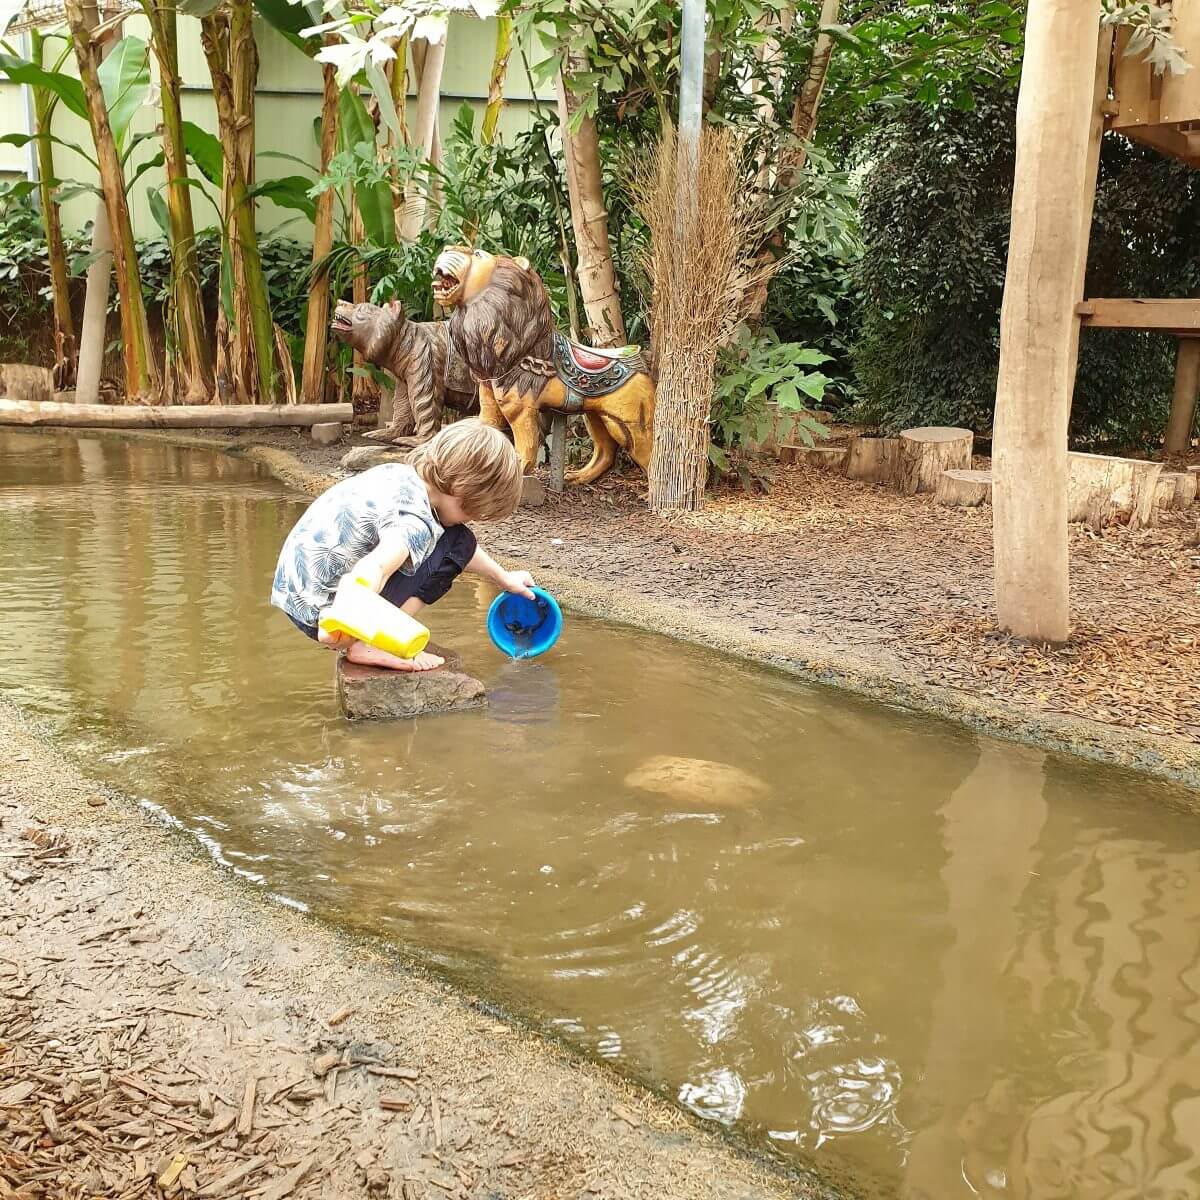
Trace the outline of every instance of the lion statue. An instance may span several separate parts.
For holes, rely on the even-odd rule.
[[[380,306],[367,303],[354,304],[338,300],[331,323],[333,337],[351,346],[369,363],[387,370],[395,380],[392,420],[387,427],[365,435],[370,438],[412,448],[431,439],[441,426],[444,408],[448,407],[466,415],[477,410],[475,388],[469,374],[449,351],[448,322],[411,322],[399,300]]]
[[[481,420],[497,428],[510,428],[526,474],[533,472],[541,439],[541,417],[554,412],[583,415],[594,449],[589,463],[566,476],[571,482],[590,483],[602,477],[614,464],[618,447],[624,448],[645,472],[648,468],[652,449],[655,388],[647,361],[637,346],[600,351],[575,344],[554,328],[549,302],[542,280],[525,259],[493,255],[482,250],[453,246],[443,249],[434,267],[433,290],[436,303],[452,311],[449,333],[452,352],[464,362],[479,387]]]

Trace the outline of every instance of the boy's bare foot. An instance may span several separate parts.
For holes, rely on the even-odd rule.
[[[436,669],[444,664],[444,659],[434,654],[422,652],[412,659],[403,659],[362,642],[355,642],[347,651],[347,660],[360,665],[384,668],[404,672],[424,672]]]

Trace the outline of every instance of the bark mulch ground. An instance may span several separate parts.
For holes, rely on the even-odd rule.
[[[1125,728],[1200,741],[1200,549],[1196,547],[1197,513],[1165,513],[1161,527],[1136,531],[1114,526],[1099,535],[1077,526],[1071,529],[1073,636],[1060,650],[1032,647],[1001,635],[994,622],[990,509],[941,509],[928,497],[906,497],[799,465],[777,467],[767,497],[725,493],[697,513],[661,520],[644,509],[644,481],[630,474],[549,499],[543,508],[524,510],[497,535],[497,544],[510,559],[638,589],[647,597],[740,622],[757,633],[820,639],[832,650],[868,651],[876,662],[906,670],[927,682],[1042,711],[1065,713]]]

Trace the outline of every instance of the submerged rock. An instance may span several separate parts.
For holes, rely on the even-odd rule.
[[[655,756],[630,772],[623,781],[627,787],[663,796],[673,801],[703,807],[731,808],[747,806],[765,799],[770,794],[770,788],[763,780],[739,768],[713,761],[669,756]]]
[[[451,651],[431,645],[427,650],[446,659],[445,666],[429,672],[401,672],[352,664],[339,654],[335,680],[340,711],[350,720],[403,719],[480,707],[487,703],[483,683],[461,671],[461,659]]]

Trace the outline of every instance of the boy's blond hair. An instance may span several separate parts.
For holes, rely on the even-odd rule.
[[[458,500],[471,520],[496,521],[508,517],[519,507],[522,491],[522,465],[514,447],[501,432],[474,419],[456,422],[442,429],[435,437],[412,451],[409,462],[427,485]]]

